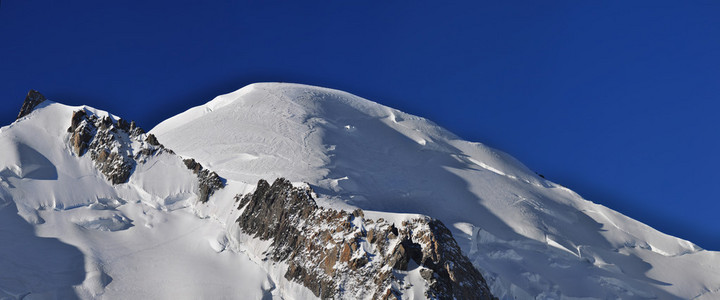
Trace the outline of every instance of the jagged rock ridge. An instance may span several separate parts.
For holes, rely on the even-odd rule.
[[[115,120],[109,116],[100,117],[85,110],[78,110],[73,113],[70,126],[67,130],[70,134],[69,143],[75,154],[81,157],[88,152],[96,167],[114,184],[126,183],[129,179],[138,162],[144,162],[146,158],[161,153],[175,154],[172,150],[165,148],[153,134],[145,134],[144,130],[136,125],[134,121],[128,122],[122,119]],[[225,186],[223,180],[214,172],[205,169],[193,159],[184,159],[185,165],[197,175],[200,187],[199,202],[206,202],[215,191]]]
[[[425,217],[404,222],[399,226],[381,219],[365,219],[363,211],[359,209],[351,213],[318,207],[309,189],[294,188],[288,180],[280,178],[271,185],[266,181],[260,180],[254,193],[235,196],[242,212],[237,222],[244,233],[263,240],[272,240],[272,244],[265,254],[274,261],[288,263],[285,279],[298,282],[309,288],[315,295],[325,299],[330,298],[355,299],[372,295],[372,299],[401,299],[404,290],[410,288],[400,274],[418,270],[425,282],[425,297],[432,299],[493,299],[485,280],[462,253],[450,232],[440,221]]]

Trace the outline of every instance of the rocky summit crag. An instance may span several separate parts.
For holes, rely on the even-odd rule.
[[[18,115],[17,120],[25,116],[34,110],[38,105],[46,100],[45,96],[39,92],[35,90],[30,90],[27,95],[25,99]]]
[[[350,213],[344,211],[318,207],[309,189],[296,188],[287,180],[279,178],[271,186],[266,180],[260,180],[254,193],[236,196],[238,207],[242,212],[237,222],[243,232],[261,240],[272,240],[271,246],[265,251],[266,259],[289,264],[284,278],[300,283],[310,289],[315,295],[324,299],[358,299],[372,295],[372,299],[402,299],[404,291],[412,287],[403,278],[412,272],[417,272],[424,280],[424,297],[431,299],[493,299],[485,280],[462,253],[451,233],[440,221],[425,217],[403,222],[397,225],[382,219],[365,219],[363,210],[357,209]]]

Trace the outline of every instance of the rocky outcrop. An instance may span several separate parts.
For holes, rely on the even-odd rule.
[[[74,153],[79,156],[89,154],[95,165],[106,177],[113,184],[127,183],[137,163],[145,162],[147,158],[162,153],[166,153],[174,155],[173,151],[164,147],[153,134],[146,134],[144,130],[136,125],[134,121],[128,122],[122,119],[115,119],[109,116],[101,117],[84,110],[78,110],[73,113],[70,126],[67,130],[70,134],[69,143]],[[205,169],[193,159],[184,159],[185,165],[197,175],[199,184],[199,201],[206,202],[213,193],[225,186],[223,180],[214,172]]]
[[[113,184],[119,184],[127,182],[139,159],[152,155],[159,151],[162,151],[163,147],[151,145],[147,143],[141,143],[140,150],[133,154],[132,141],[140,141],[140,135],[142,131],[135,128],[129,123],[121,119],[115,120],[109,116],[100,117],[85,110],[78,110],[73,113],[70,126],[67,131],[71,134],[70,139],[71,146],[76,155],[82,156],[88,153],[96,166]]]
[[[184,159],[183,161],[188,169],[192,170],[194,174],[198,175],[200,193],[199,197],[199,201],[203,203],[207,202],[212,194],[216,191],[220,189],[224,188],[225,185],[222,179],[216,173],[203,168],[201,164],[197,162],[193,159]],[[148,138],[151,136],[154,138],[151,134]]]
[[[441,222],[427,217],[405,221],[398,225],[382,220],[364,219],[364,212],[358,209],[351,213],[318,207],[309,189],[294,188],[289,181],[280,178],[271,185],[264,180],[260,180],[254,193],[235,197],[242,215],[236,220],[242,232],[259,239],[272,241],[270,247],[264,252],[266,259],[287,263],[288,267],[284,275],[286,279],[303,284],[319,297],[324,298],[359,299],[372,295],[372,299],[400,299],[409,287],[408,273],[417,272],[424,281],[425,297],[437,299],[493,299],[485,280],[462,253],[450,232]]]
[[[42,94],[35,90],[30,90],[26,96],[18,116],[17,119],[19,119],[27,115],[33,111],[39,104],[47,99]]]

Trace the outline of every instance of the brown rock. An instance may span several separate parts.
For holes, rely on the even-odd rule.
[[[87,115],[85,111],[86,110],[80,110],[73,112],[73,114],[71,120],[71,125],[68,129],[67,131],[70,132],[74,132],[76,129],[85,118]]]
[[[16,120],[21,118],[29,114],[41,103],[47,99],[43,95],[35,90],[30,90],[26,96],[20,111]]]
[[[325,273],[328,274],[333,274],[334,272],[334,267],[337,261],[337,247],[333,247],[329,252],[325,254],[324,269]]]
[[[345,243],[343,246],[343,248],[340,255],[340,262],[349,262],[352,255],[353,251],[351,248],[351,243]]]
[[[244,209],[237,222],[243,232],[264,240],[272,239],[271,245],[267,250],[267,257],[278,262],[287,261],[288,267],[286,278],[304,285],[318,297],[344,299],[361,291],[377,299],[400,299],[402,292],[386,287],[401,284],[400,279],[396,278],[393,270],[407,270],[410,260],[420,265],[422,277],[427,283],[426,297],[437,299],[492,299],[489,288],[480,274],[460,250],[448,229],[438,221],[424,218],[403,222],[401,229],[381,221],[365,232],[354,227],[366,228],[369,224],[363,219],[348,222],[354,218],[364,218],[358,210],[352,213],[319,208],[307,190],[294,188],[287,180],[279,179],[270,185],[264,180],[259,181],[255,192],[242,197],[241,203],[245,201]],[[374,250],[372,254],[357,255],[363,236]],[[387,253],[388,238],[392,240],[393,250]],[[347,268],[334,269],[338,263],[347,264]],[[344,241],[337,243],[333,240],[341,237]]]
[[[155,146],[159,146],[161,145],[158,141],[154,134],[149,134],[145,140],[147,142],[151,145]]]
[[[367,231],[366,238],[369,243],[375,243],[376,241],[376,237],[377,237],[375,229],[369,229],[371,230]]]

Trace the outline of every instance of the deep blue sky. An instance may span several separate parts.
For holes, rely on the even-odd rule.
[[[474,1],[437,4],[392,1],[361,5],[359,1],[336,1],[284,4],[278,1],[104,1],[3,1],[0,5],[0,125],[12,123],[28,89],[37,89],[55,101],[74,105],[87,104],[136,121],[148,130],[164,119],[255,81],[297,82],[340,89],[407,112],[429,118],[466,139],[481,142],[506,151],[551,180],[570,187],[588,199],[617,210],[669,234],[688,239],[706,248],[720,251],[720,199],[718,195],[720,158],[720,1]]]

